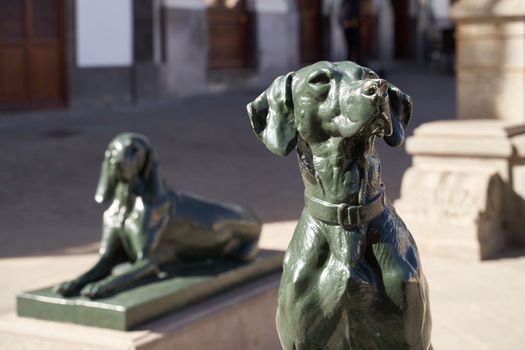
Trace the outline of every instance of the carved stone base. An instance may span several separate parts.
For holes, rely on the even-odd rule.
[[[129,330],[154,319],[179,310],[192,304],[198,303],[223,292],[281,270],[283,258],[283,253],[278,251],[262,250],[256,259],[248,263],[231,260],[217,260],[209,263],[180,266],[167,266],[162,268],[166,275],[161,278],[151,280],[141,286],[123,291],[113,296],[94,300],[90,300],[80,296],[68,298],[64,298],[52,292],[50,287],[28,292],[22,292],[17,295],[17,312],[18,316],[119,330]]]
[[[413,156],[413,166],[406,171],[403,178],[400,199],[394,204],[397,210],[413,234],[421,251],[436,254],[472,259],[485,259],[493,257],[501,251],[508,242],[518,242],[521,238],[525,220],[520,210],[523,201],[514,175],[525,159],[518,150],[525,131],[524,126],[513,126],[506,122],[491,120],[456,120],[427,123],[416,129],[415,135],[407,140],[407,152]]]
[[[262,278],[168,315],[156,321],[146,324],[127,332],[121,331],[18,317],[12,314],[0,316],[0,348],[12,350],[38,349],[43,350],[139,350],[193,349],[256,350],[279,349],[279,342],[275,327],[275,312],[277,305],[277,292],[280,274],[276,273]]]

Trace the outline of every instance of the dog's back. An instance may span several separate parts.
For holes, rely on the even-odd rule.
[[[162,244],[174,250],[178,260],[190,261],[217,258],[227,256],[237,257],[248,261],[254,256],[262,225],[258,218],[247,208],[233,204],[214,202],[195,195],[181,192],[171,192],[170,224],[163,235]]]

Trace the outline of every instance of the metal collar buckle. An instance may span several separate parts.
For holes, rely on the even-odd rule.
[[[337,218],[339,226],[356,226],[360,225],[360,215],[358,206],[351,206],[346,203],[341,203],[337,208]],[[347,222],[344,221],[347,220]]]

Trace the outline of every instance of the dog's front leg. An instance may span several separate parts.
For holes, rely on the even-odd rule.
[[[76,294],[85,286],[92,282],[97,281],[106,277],[111,273],[112,269],[115,264],[110,257],[102,256],[96,264],[89,270],[83,274],[73,280],[67,281],[55,286],[54,291],[59,294],[63,296],[71,296]]]
[[[101,242],[100,258],[94,266],[84,273],[72,280],[64,282],[55,286],[54,288],[54,292],[66,297],[76,295],[88,284],[105,278],[111,274],[113,267],[127,260],[126,256],[117,233],[109,229],[106,229],[103,235],[102,244]]]
[[[148,259],[142,259],[137,261],[127,270],[121,274],[108,277],[100,281],[88,284],[81,291],[82,295],[91,299],[95,299],[105,297],[133,286],[145,278],[154,274],[158,273],[158,266]]]

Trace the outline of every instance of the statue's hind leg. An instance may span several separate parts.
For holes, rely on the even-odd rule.
[[[225,237],[229,237],[224,249],[226,255],[244,261],[250,261],[254,259],[259,251],[258,246],[261,230],[261,224],[257,222],[245,221],[240,222],[230,222],[222,224],[221,227],[215,227],[219,234]]]

